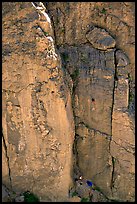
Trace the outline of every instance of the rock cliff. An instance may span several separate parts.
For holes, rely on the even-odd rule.
[[[135,37],[134,20],[134,3],[126,2],[52,2],[45,3],[16,2],[4,2],[2,6],[3,21],[2,38],[2,129],[2,182],[10,189],[21,192],[27,190],[31,191],[39,196],[41,201],[67,201],[69,190],[73,184],[76,177],[82,176],[91,180],[98,186],[103,194],[109,199],[123,201],[134,201],[135,191],[135,129],[134,114],[135,62],[134,43]]]

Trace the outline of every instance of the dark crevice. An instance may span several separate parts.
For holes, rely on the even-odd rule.
[[[72,75],[70,75],[70,76],[73,82],[72,95],[72,107],[74,120],[75,128],[75,135],[73,145],[73,155],[74,159],[73,166],[73,179],[76,180],[74,179],[79,177],[81,173],[80,174],[79,163],[79,159],[77,147],[77,141],[78,135],[76,133],[77,126],[76,125],[76,121],[75,110],[74,112],[75,108],[75,93],[78,82],[78,77],[79,73],[78,75],[77,71],[76,69]]]
[[[112,102],[111,115],[111,136],[112,134],[112,119],[114,107],[115,91],[115,90],[117,87],[118,79],[117,66],[116,53],[116,49],[114,52],[114,66],[115,66],[114,79],[113,91],[112,98]]]
[[[112,155],[112,170],[111,183],[111,187],[110,185],[111,190],[111,192],[114,187],[114,180],[115,166],[115,159]],[[112,193],[113,195],[113,192]]]
[[[128,109],[130,109],[130,107],[133,102],[134,96],[132,92],[131,83],[132,85],[132,79],[130,73],[128,73],[128,86],[129,90],[128,99]]]
[[[80,174],[79,163],[79,157],[77,149],[77,135],[75,134],[73,145],[73,173],[72,178],[74,182],[76,178],[77,180],[78,178],[79,177],[81,173]]]
[[[8,174],[10,183],[10,187],[12,191],[12,185],[11,174],[10,163],[9,159],[10,161],[7,151],[7,147],[5,139],[3,135],[3,132],[2,134],[3,144],[4,146],[6,159],[7,159],[8,170]]]
[[[116,52],[118,50],[115,50],[114,53],[114,64],[115,68],[114,75],[114,83],[113,88],[112,101],[111,116],[111,139],[109,143],[109,152],[111,156],[112,162],[112,168],[111,183],[110,187],[111,189],[112,194],[113,196],[113,192],[112,190],[114,187],[114,179],[115,163],[115,159],[111,154],[111,142],[113,137],[112,132],[113,125],[112,127],[113,121],[113,113],[114,109],[115,97],[115,91],[117,87],[118,81],[118,76],[117,67]]]

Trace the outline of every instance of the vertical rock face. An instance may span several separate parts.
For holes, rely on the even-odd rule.
[[[110,196],[111,194],[111,187],[112,166],[112,162],[111,155],[109,150],[112,137],[112,114],[113,96],[114,86],[115,64],[115,49],[111,49],[107,51],[103,51],[95,48],[91,45],[87,43],[88,44],[72,48],[66,47],[59,49],[62,56],[67,55],[68,59],[66,63],[66,67],[69,72],[69,67],[74,67],[74,71],[71,71],[70,75],[74,81],[73,94],[73,106],[75,118],[76,132],[75,131],[76,136],[75,138],[77,154],[77,162],[80,169],[84,176],[93,180],[97,185],[101,187],[106,194]],[[75,62],[73,59],[75,55]],[[99,46],[101,47],[101,43]]]
[[[3,90],[3,111],[2,115],[3,121],[3,181],[8,187],[12,187],[14,191],[24,191],[29,190],[38,195],[42,199],[49,201],[60,201],[66,199],[71,181],[72,146],[74,137],[74,129],[70,90],[67,81],[68,77],[65,73],[62,68],[60,56],[55,52],[53,31],[48,16],[44,16],[30,3],[3,3]]]
[[[135,176],[135,130],[134,121],[130,114],[129,109],[130,102],[131,98],[131,95],[129,87],[129,78],[124,66],[128,63],[126,56],[122,54],[118,51],[117,53],[116,51],[116,58],[117,64],[116,68],[118,79],[116,85],[115,83],[114,95],[114,99],[112,119],[112,140],[110,146],[110,152],[112,156],[113,160],[112,187],[112,195],[117,198],[121,198],[125,197],[125,194],[127,194],[127,200],[134,199],[132,198],[135,186]]]
[[[134,80],[135,76],[134,51],[134,3],[125,3],[95,2],[87,3],[81,2],[73,3],[47,3],[48,10],[53,20],[56,37],[56,42],[60,51],[64,67],[67,69],[73,81],[73,91],[72,95],[75,120],[75,142],[74,140],[76,162],[73,168],[77,167],[83,176],[94,181],[109,198],[126,201],[134,201],[134,177],[135,173],[134,154],[135,149],[134,132]]]
[[[3,78],[3,90],[2,94],[3,106],[2,122],[3,128],[3,155],[3,183],[8,186],[18,191],[30,190],[37,194],[42,200],[51,201],[62,201],[66,200],[70,186],[73,177],[82,175],[85,178],[91,179],[96,186],[109,198],[121,201],[134,201],[135,191],[134,187],[135,175],[135,162],[134,158],[135,154],[134,111],[134,82],[135,77],[134,70],[134,3],[104,2],[51,2],[43,4],[36,2],[32,4],[30,2],[20,3],[13,2],[11,3],[3,3]],[[55,48],[55,43],[58,49]]]

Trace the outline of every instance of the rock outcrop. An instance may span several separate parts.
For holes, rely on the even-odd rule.
[[[108,32],[107,32],[103,29],[95,27],[93,27],[93,28],[90,32],[89,31],[86,35],[87,40],[93,45],[93,47],[99,50],[105,50],[110,49],[115,47],[116,43],[113,37],[108,34]]]
[[[62,68],[60,56],[55,52],[53,31],[50,22],[45,18],[45,23],[40,19],[38,11],[32,6],[31,2],[23,3],[3,3],[3,78],[3,90],[2,94],[3,104],[2,122],[3,128],[3,181],[8,187],[12,187],[14,191],[22,191],[27,190],[31,191],[39,196],[41,200],[44,199],[48,201],[58,201],[66,199],[71,182],[72,160],[72,146],[74,138],[74,132],[73,115],[71,101],[71,96],[66,77],[68,78]],[[13,5],[13,10],[8,6]],[[45,35],[46,29],[47,25],[47,32]],[[43,28],[43,23],[46,28]]]
[[[112,2],[49,2],[44,4],[36,2],[8,2],[3,4],[3,41],[2,56],[3,64],[2,89],[3,111],[2,115],[3,137],[2,153],[3,167],[3,183],[11,189],[15,191],[31,191],[39,196],[41,201],[69,201],[68,192],[73,183],[74,179],[80,175],[93,181],[100,189],[103,194],[97,192],[94,195],[94,202],[98,201],[102,199],[101,195],[105,195],[108,199],[122,201],[135,201],[135,132],[134,111],[135,103],[134,96],[135,74],[134,31],[134,3]]]
[[[75,121],[75,153],[76,161],[74,167],[78,165],[79,169],[77,173],[81,172],[84,177],[89,178],[111,199],[126,201],[134,201],[135,183],[134,177],[135,173],[134,154],[135,149],[134,102],[134,90],[135,66],[134,62],[135,58],[134,51],[134,3],[121,3],[99,2],[59,3],[48,3],[47,7],[50,15],[53,20],[57,45],[61,54],[64,67],[67,69],[73,81],[73,92],[72,96]]]

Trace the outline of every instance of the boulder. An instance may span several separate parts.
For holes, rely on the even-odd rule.
[[[97,28],[98,27],[93,27],[93,29],[86,34],[86,37],[88,41],[92,44],[94,48],[96,48],[100,50],[105,50],[114,48],[116,46],[116,42],[114,38],[107,32],[106,33],[105,29]]]

